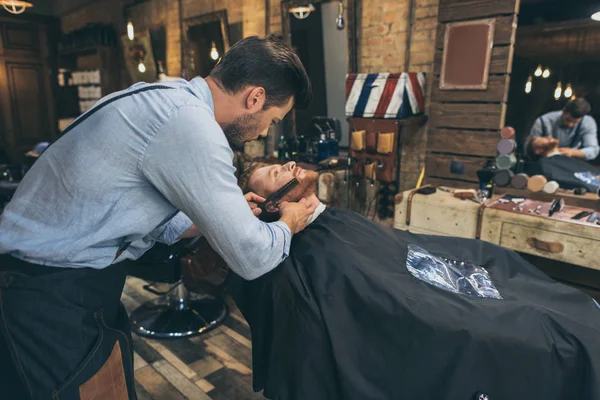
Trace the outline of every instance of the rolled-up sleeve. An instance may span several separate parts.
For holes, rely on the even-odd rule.
[[[586,160],[593,160],[597,158],[600,151],[600,147],[598,141],[597,125],[594,119],[590,116],[586,116],[582,122],[581,131],[581,140],[582,146],[581,150],[584,154]]]
[[[173,218],[150,233],[150,236],[157,241],[169,245],[176,243],[181,235],[189,229],[193,224],[190,218],[180,211]]]
[[[289,255],[291,233],[286,224],[281,222],[263,223],[253,215],[237,183],[234,173],[235,169],[232,164],[233,154],[221,130],[208,109],[198,106],[184,106],[178,108],[150,140],[140,160],[140,169],[146,178],[168,201],[189,218],[206,236],[210,244],[236,273],[247,280],[254,279],[272,270]]]

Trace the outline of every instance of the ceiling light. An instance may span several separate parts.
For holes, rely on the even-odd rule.
[[[542,76],[544,78],[548,78],[550,75],[550,70],[547,68],[543,71]]]
[[[128,21],[127,26],[127,33],[129,40],[133,40],[134,38],[134,29],[133,25],[131,21]]]
[[[219,54],[214,41],[213,41],[211,46],[210,55],[211,59],[215,60],[215,61],[219,58]]]
[[[573,94],[573,92],[572,87],[570,83],[568,83],[564,91],[564,95],[566,98],[570,98]]]
[[[140,62],[138,65],[138,69],[140,73],[144,73],[146,70],[146,68],[143,62]]]
[[[7,12],[14,14],[20,14],[24,12],[28,8],[33,7],[33,4],[29,2],[20,0],[0,0],[0,3]]]
[[[555,100],[557,100],[561,97],[562,91],[562,86],[561,82],[558,82],[558,83],[555,90],[554,95]]]
[[[310,14],[311,12],[315,11],[315,7],[311,4],[306,5],[308,6],[298,6],[290,8],[289,11],[292,14],[298,19],[303,19],[307,18]]]
[[[344,8],[343,1],[340,0],[338,4],[338,15],[336,18],[336,26],[338,30],[343,30],[345,25],[344,16]]]
[[[540,65],[539,64],[537,68],[534,73],[534,74],[536,77],[540,77],[541,76],[543,71],[542,70],[542,66]]]
[[[600,11],[599,11],[595,13],[591,16],[591,19],[596,21],[600,21]]]
[[[532,78],[531,75],[528,79],[528,80],[525,87],[525,93],[529,94],[531,92],[532,88]]]

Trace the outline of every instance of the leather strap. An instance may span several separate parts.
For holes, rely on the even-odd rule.
[[[412,190],[408,197],[407,202],[406,224],[408,226],[410,225],[411,217],[412,199],[414,195],[419,193],[419,190],[421,190],[426,187],[428,187],[431,185],[427,185],[420,188]]]
[[[483,202],[478,209],[477,225],[476,232],[476,239],[480,239],[481,237],[482,224],[483,220],[483,215],[486,208],[486,202]]]

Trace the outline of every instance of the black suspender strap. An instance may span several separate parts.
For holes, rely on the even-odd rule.
[[[548,136],[547,133],[546,126],[545,126],[543,118],[540,115],[539,119],[542,127],[542,136],[544,137]]]
[[[129,96],[143,92],[160,89],[174,89],[173,87],[162,85],[154,85],[152,86],[148,86],[125,93],[121,94],[110,99],[94,107],[80,117],[65,129],[62,133],[61,137],[76,127],[83,122],[93,114],[108,105],[116,101]]]
[[[76,120],[63,131],[61,136],[54,141],[53,144],[67,133],[72,130],[83,122],[93,114],[99,111],[106,106],[114,102],[123,98],[131,96],[135,94],[152,90],[165,89],[176,89],[170,86],[160,85],[151,85],[153,86],[148,86],[118,95],[94,107],[85,113]],[[121,253],[127,249],[130,246],[131,242],[124,242],[119,248],[115,259],[119,257]]]
[[[579,137],[579,134],[582,123],[585,116],[584,116],[581,121],[577,124],[574,135],[573,136],[571,139],[569,146],[571,148],[575,148],[575,146]]]

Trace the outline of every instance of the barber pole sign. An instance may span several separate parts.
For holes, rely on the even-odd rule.
[[[347,117],[394,119],[403,119],[424,113],[424,98],[425,74],[421,72],[410,72],[407,73],[348,74],[346,78],[346,113]]]

